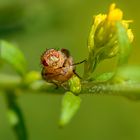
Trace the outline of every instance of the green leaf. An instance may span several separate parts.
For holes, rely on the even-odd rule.
[[[22,52],[15,46],[14,45],[2,40],[1,42],[0,40],[0,59],[7,61],[8,63],[12,65],[15,70],[21,75],[23,76],[25,74],[26,70],[26,61]]]
[[[107,72],[109,73],[105,72],[107,73],[103,73],[94,77],[94,80],[97,82],[104,82],[110,80],[114,74],[113,72]]]
[[[98,17],[96,18],[95,16],[94,21],[90,29],[90,31],[88,39],[88,57],[84,65],[84,73],[83,77],[85,80],[90,79],[91,74],[93,73],[96,67],[96,62],[97,64],[96,60],[97,61],[95,57],[95,44],[94,39],[96,30],[100,22],[99,23]]]
[[[118,65],[119,67],[124,65],[127,64],[131,49],[130,42],[125,28],[119,21],[116,25],[118,30],[117,29],[118,33],[118,40],[119,50],[119,54]]]
[[[62,103],[62,107],[60,119],[60,126],[62,126],[62,127],[68,123],[69,123],[69,122],[74,115],[76,113],[80,106],[81,101],[80,97],[75,95],[71,92],[66,92],[63,98]]]

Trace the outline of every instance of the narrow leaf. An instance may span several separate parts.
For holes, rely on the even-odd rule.
[[[7,61],[8,63],[12,65],[15,70],[21,75],[23,76],[25,74],[26,70],[26,61],[22,52],[15,46],[14,45],[2,40],[1,42],[0,40],[0,59]]]
[[[119,54],[118,65],[119,67],[124,65],[127,64],[129,56],[131,49],[130,42],[128,37],[127,32],[124,26],[119,22],[115,25],[117,25],[118,33],[118,40],[119,50]]]
[[[97,82],[104,82],[110,80],[114,74],[113,72],[109,72],[107,73],[103,73],[94,77],[94,80]]]
[[[71,119],[77,111],[79,109],[81,101],[80,97],[75,95],[71,92],[66,92],[63,98],[62,103],[62,107],[60,119],[60,126],[63,126],[67,124]]]

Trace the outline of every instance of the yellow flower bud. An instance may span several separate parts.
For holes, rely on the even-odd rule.
[[[89,55],[86,63],[85,64],[85,68],[84,77],[90,77],[88,76],[92,74],[95,69],[98,63],[103,60],[106,59],[113,57],[117,55],[119,51],[118,36],[118,27],[116,26],[118,22],[122,24],[124,28],[124,29],[127,33],[130,43],[132,42],[134,37],[131,29],[129,29],[129,24],[133,21],[131,20],[124,20],[123,17],[123,11],[118,8],[116,8],[116,6],[114,3],[110,6],[108,14],[100,14],[95,16],[94,19],[90,32],[89,37],[88,43]]]
[[[123,12],[119,9],[114,7],[116,7],[116,5],[114,4],[115,3],[111,4],[107,18],[107,20],[113,24],[115,24],[116,21],[118,21],[122,20],[123,16]]]
[[[107,15],[105,14],[100,14],[96,16],[95,17],[94,22],[92,26],[92,29],[90,35],[89,46],[91,47],[94,46],[94,54],[98,53],[98,55],[103,55],[101,56],[97,56],[101,58],[103,59],[101,60],[115,56],[118,52],[118,46],[117,44],[118,40],[117,35],[117,29],[116,24],[117,22],[121,22],[125,28],[129,38],[130,42],[132,42],[134,37],[132,32],[130,28],[129,30],[129,23],[133,22],[130,20],[123,20],[123,12],[118,8],[116,8],[116,6],[113,2],[110,7]],[[91,45],[92,43],[92,46]]]

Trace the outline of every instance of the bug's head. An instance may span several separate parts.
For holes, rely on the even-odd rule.
[[[41,62],[43,66],[48,67],[58,68],[63,66],[64,63],[66,58],[65,59],[65,55],[60,51],[53,49],[49,49],[45,51],[41,57]]]

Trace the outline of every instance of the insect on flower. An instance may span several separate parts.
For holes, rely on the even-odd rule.
[[[75,74],[77,75],[75,71],[75,65],[80,63],[73,64],[73,59],[70,54],[68,50],[66,49],[57,50],[53,49],[48,49],[42,54],[41,59],[41,63],[43,66],[42,71],[42,75],[43,79],[47,81],[48,82],[53,83],[58,87],[60,85],[61,85],[67,81]],[[80,62],[81,63],[85,61]]]

